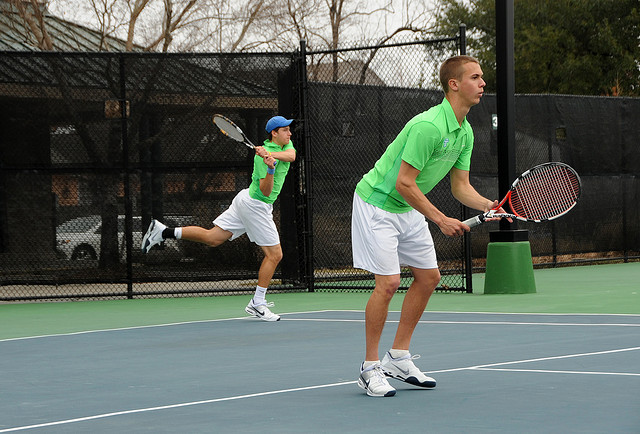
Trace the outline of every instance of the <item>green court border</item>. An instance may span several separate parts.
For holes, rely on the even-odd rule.
[[[473,275],[474,294],[458,293],[434,293],[427,308],[428,311],[469,312],[558,313],[607,314],[640,314],[640,262],[623,264],[610,264],[534,270],[537,293],[529,294],[497,294],[485,295],[481,293],[484,285],[484,274]],[[242,317],[246,316],[244,308],[250,297],[246,295],[206,297],[39,303],[0,304],[0,339],[6,339],[107,329]],[[364,310],[369,294],[366,290],[355,293],[342,293],[332,292],[271,294],[268,298],[277,304],[273,311],[280,313],[325,310]],[[391,301],[390,310],[400,310],[403,296],[399,294]],[[265,327],[277,326],[277,323],[265,323]]]

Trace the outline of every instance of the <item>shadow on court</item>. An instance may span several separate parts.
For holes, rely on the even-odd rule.
[[[448,433],[471,432],[596,432],[637,433],[640,429],[640,315],[590,315],[425,313],[412,341],[412,353],[423,355],[415,363],[439,382],[434,390],[421,390],[391,379],[398,392],[394,398],[368,398],[356,383],[364,342],[363,311],[322,311],[283,315],[282,321],[268,324],[252,318],[205,321],[26,338],[0,340],[1,393],[0,398],[0,432],[95,433],[119,432],[190,433],[232,432],[251,433],[278,432],[384,432],[395,431]],[[381,347],[390,346],[399,314],[390,312]]]

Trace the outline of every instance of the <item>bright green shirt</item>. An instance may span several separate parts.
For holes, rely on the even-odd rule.
[[[357,185],[356,192],[364,201],[389,212],[402,213],[410,211],[411,207],[395,188],[401,161],[404,161],[420,171],[416,179],[417,187],[425,194],[432,190],[450,171],[452,167],[469,171],[474,138],[471,126],[466,119],[459,125],[449,101],[445,98],[442,103],[412,118],[405,126],[372,168]]]
[[[273,189],[269,196],[264,196],[259,188],[261,179],[266,177],[268,167],[264,162],[263,158],[256,155],[254,157],[254,166],[252,176],[252,181],[249,188],[249,193],[251,198],[270,204],[274,203],[278,196],[281,190],[290,166],[290,162],[286,162],[278,160],[275,168]],[[295,149],[291,141],[282,148],[269,140],[265,140],[263,144],[264,148],[270,152],[278,152],[290,149]]]

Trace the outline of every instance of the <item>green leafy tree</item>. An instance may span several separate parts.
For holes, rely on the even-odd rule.
[[[591,95],[640,96],[640,0],[514,0],[514,32],[515,84],[517,93],[545,93]],[[454,34],[460,23],[467,24],[468,53],[475,56],[482,62],[488,91],[495,92],[495,0],[442,0],[443,7],[437,18],[437,34],[444,35]]]

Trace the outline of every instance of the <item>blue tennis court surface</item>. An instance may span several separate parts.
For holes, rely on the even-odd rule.
[[[386,432],[396,430],[415,432],[594,432],[638,433],[640,424],[640,315],[579,315],[455,313],[426,312],[415,332],[411,353],[423,355],[415,363],[439,382],[434,390],[422,390],[391,379],[398,392],[394,398],[369,398],[355,385],[363,353],[364,319],[363,311],[320,311],[284,314],[282,322],[266,323],[249,317],[1,340],[0,432],[93,433],[121,432],[188,433],[232,432]],[[382,341],[383,348],[391,343],[399,312],[390,312]]]

